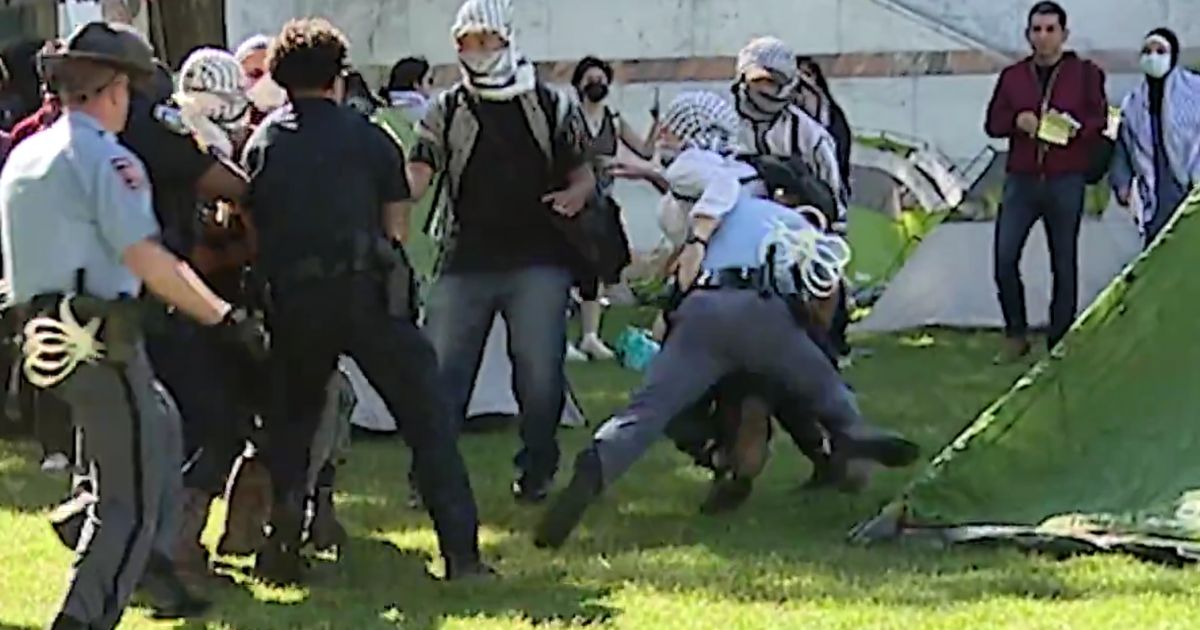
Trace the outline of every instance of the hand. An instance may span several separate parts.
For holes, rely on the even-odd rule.
[[[542,201],[549,203],[555,212],[566,217],[574,217],[582,211],[586,204],[590,189],[581,189],[581,187],[573,187],[562,191],[553,192],[543,196]]]
[[[699,276],[702,262],[705,255],[706,246],[700,242],[691,242],[684,246],[677,259],[675,273],[679,288],[685,291],[691,287]]]
[[[653,167],[641,164],[629,162],[614,161],[609,166],[608,172],[612,177],[616,178],[636,180],[649,179],[655,171]]]
[[[1126,208],[1130,207],[1131,201],[1131,190],[1128,186],[1117,190],[1116,195],[1117,202],[1121,208]]]
[[[1036,136],[1040,121],[1038,115],[1030,111],[1025,111],[1018,114],[1016,121],[1016,126],[1021,130],[1032,136]]]
[[[220,335],[228,342],[240,349],[253,361],[257,363],[263,363],[268,359],[269,336],[261,319],[240,306],[230,310],[216,327]]]

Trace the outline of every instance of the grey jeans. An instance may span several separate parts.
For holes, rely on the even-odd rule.
[[[863,421],[854,396],[824,353],[793,317],[785,302],[779,297],[765,297],[752,290],[700,290],[689,295],[671,317],[672,329],[661,351],[649,367],[645,381],[626,408],[599,428],[594,437],[606,486],[623,474],[660,436],[671,419],[702,396],[725,375],[744,371],[776,383],[792,398],[802,400],[832,433],[858,437],[876,432]]]

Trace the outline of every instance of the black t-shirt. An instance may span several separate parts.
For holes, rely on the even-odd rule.
[[[1050,86],[1050,81],[1055,71],[1061,63],[1061,60],[1051,65],[1045,66],[1034,63],[1035,70],[1040,84],[1043,97],[1045,97]]]
[[[565,174],[585,161],[586,130],[582,128],[582,120],[572,117],[556,131],[554,143],[555,163],[553,168],[534,137],[520,100],[505,101],[478,100],[472,106],[479,120],[480,132],[460,180],[459,195],[454,205],[458,230],[447,264],[447,271],[500,271],[540,265],[570,266],[573,253],[548,203],[542,201],[543,195],[565,187]]]
[[[164,245],[179,257],[187,258],[196,242],[199,224],[199,201],[196,189],[197,182],[217,161],[215,157],[200,148],[186,128],[173,124],[169,115],[172,103],[157,105],[148,99],[136,96],[131,100],[129,116],[125,131],[120,135],[120,141],[143,161],[147,169],[153,192],[153,202],[156,215],[162,228]]]
[[[362,255],[364,240],[385,239],[382,211],[385,204],[410,198],[401,152],[385,131],[360,114],[326,99],[299,99],[290,106],[276,111],[261,124],[247,144],[244,160],[250,179],[247,207],[255,223],[258,236],[259,266],[269,279],[316,259],[329,264],[348,263]]]

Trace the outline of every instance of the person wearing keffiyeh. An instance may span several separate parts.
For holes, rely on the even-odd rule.
[[[556,435],[565,399],[566,308],[574,276],[584,274],[581,244],[591,235],[580,234],[576,217],[597,191],[582,115],[574,98],[538,81],[533,64],[518,50],[510,0],[469,0],[462,5],[451,28],[462,78],[460,82],[434,99],[418,129],[418,139],[407,167],[412,199],[420,199],[433,181],[440,189],[429,231],[440,244],[439,274],[428,299],[427,328],[438,354],[442,378],[449,394],[453,420],[464,422],[485,342],[497,317],[502,314],[507,327],[516,398],[520,403],[522,449],[515,461],[519,472],[511,490],[518,502],[537,503],[546,497],[558,467],[559,453]]]
[[[1200,183],[1200,75],[1179,66],[1180,42],[1174,32],[1164,27],[1150,31],[1144,41],[1140,61],[1145,77],[1124,100],[1120,130],[1110,178],[1119,203],[1129,207],[1135,180],[1141,205],[1139,223],[1146,247],[1150,245],[1175,213],[1190,190]]]
[[[729,156],[732,135],[718,115],[722,110],[713,98],[683,95],[667,111],[660,148],[678,153],[664,173],[671,192],[687,213],[688,233],[675,276],[679,290],[678,303],[669,315],[672,328],[629,405],[600,427],[577,457],[573,477],[535,529],[534,544],[541,547],[560,547],[598,496],[624,474],[663,433],[670,421],[726,375],[746,371],[778,383],[791,395],[810,403],[836,445],[855,456],[894,466],[908,465],[918,456],[916,444],[864,421],[851,391],[794,314],[809,298],[833,292],[849,251],[841,237],[826,234],[796,210],[765,199],[740,194],[740,179]],[[726,508],[745,500],[766,459],[734,461],[729,479],[719,479],[705,507]]]

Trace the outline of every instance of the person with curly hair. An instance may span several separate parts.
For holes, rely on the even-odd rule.
[[[343,33],[323,19],[301,19],[288,22],[270,46],[267,64],[271,75],[287,93],[289,107],[269,117],[252,135],[243,158],[251,183],[246,206],[259,232],[258,272],[270,288],[272,349],[270,370],[274,393],[265,418],[267,438],[264,457],[272,482],[271,533],[255,564],[258,572],[271,582],[296,583],[305,577],[300,552],[311,444],[326,400],[326,386],[342,353],[355,360],[393,414],[407,418],[401,427],[413,452],[418,486],[437,530],[447,580],[492,574],[480,557],[476,503],[438,380],[436,352],[406,313],[397,312],[400,296],[389,294],[389,276],[397,261],[392,242],[405,240],[404,218],[410,194],[400,150],[383,129],[344,105],[349,47]]]

